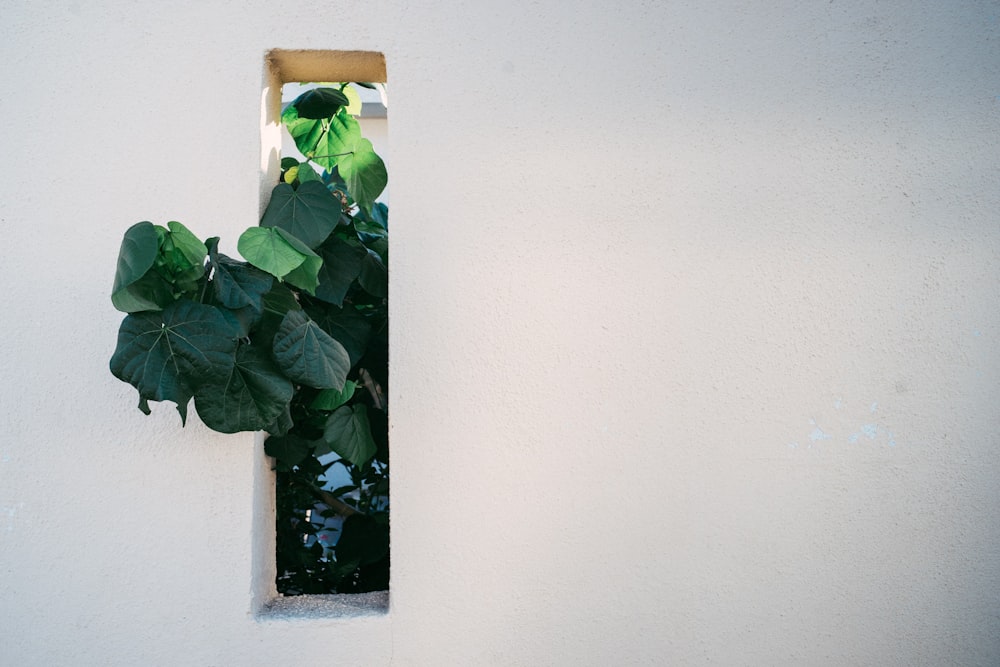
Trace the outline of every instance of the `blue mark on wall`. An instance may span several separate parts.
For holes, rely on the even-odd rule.
[[[809,430],[804,434],[808,441],[808,448],[824,443],[831,445],[839,441],[853,446],[866,441],[875,444],[884,443],[894,448],[897,443],[895,435],[881,419],[871,417],[878,412],[879,405],[877,401],[858,404],[856,401],[853,406],[848,405],[843,399],[838,397],[833,404],[835,412],[809,419]],[[789,442],[788,447],[794,449],[799,447],[800,440]],[[822,427],[818,422],[819,418],[824,422]]]

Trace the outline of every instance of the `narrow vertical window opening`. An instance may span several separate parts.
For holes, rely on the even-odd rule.
[[[336,610],[385,611],[389,581],[388,316],[388,193],[387,94],[384,57],[376,52],[274,51],[267,55],[263,104],[261,183],[263,228],[271,228],[266,240],[280,256],[287,244],[295,253],[280,287],[272,296],[279,311],[295,313],[285,317],[275,335],[302,355],[303,364],[288,411],[261,439],[261,461],[257,477],[254,607],[269,613],[299,607],[329,609],[328,594],[339,594]]]

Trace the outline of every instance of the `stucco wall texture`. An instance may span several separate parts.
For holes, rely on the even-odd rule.
[[[492,2],[371,2],[337,5],[251,1],[146,3],[6,0],[0,7],[0,224],[3,313],[0,454],[0,665],[994,665],[1000,663],[1000,221],[1000,6],[995,2]],[[161,405],[144,418],[132,392],[106,369],[120,319],[108,298],[121,233],[137,220],[180,220],[202,237],[221,234],[228,249],[259,214],[263,56],[271,48],[369,50],[384,53],[388,70],[392,198],[392,588],[389,614],[351,618],[254,617],[254,506],[261,507],[259,471],[267,469],[252,435],[221,436]]]

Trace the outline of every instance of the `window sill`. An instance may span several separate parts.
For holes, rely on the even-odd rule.
[[[296,596],[280,596],[266,603],[257,615],[257,620],[263,621],[278,620],[354,618],[358,617],[381,616],[388,614],[389,591],[378,591],[369,593],[357,594],[306,595]]]

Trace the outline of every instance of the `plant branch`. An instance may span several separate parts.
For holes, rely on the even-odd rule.
[[[359,378],[362,382],[363,386],[367,389],[373,400],[374,407],[379,410],[385,410],[385,400],[384,393],[380,385],[374,380],[369,372],[362,367],[359,371]]]
[[[337,513],[345,517],[363,513],[339,499],[328,491],[317,487],[313,487],[314,494],[325,504]]]

